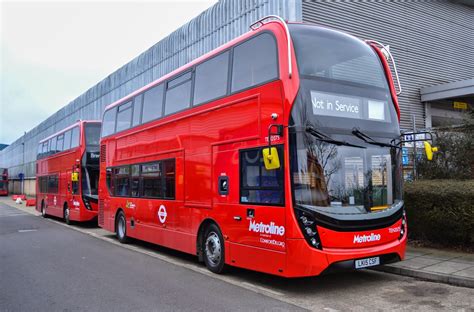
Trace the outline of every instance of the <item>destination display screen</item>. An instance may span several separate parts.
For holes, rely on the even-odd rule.
[[[390,115],[387,109],[388,102],[372,99],[337,94],[310,90],[311,96],[312,110],[314,115],[319,115],[337,117],[369,120],[390,122]]]

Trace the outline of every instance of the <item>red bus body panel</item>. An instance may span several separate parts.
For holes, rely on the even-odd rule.
[[[332,263],[375,255],[396,254],[400,259],[404,258],[406,237],[399,239],[399,233],[391,233],[376,243],[353,244],[354,235],[387,234],[388,228],[357,233],[351,232],[343,233],[321,228],[323,246],[329,246],[321,250],[311,247],[304,238],[294,213],[291,192],[289,162],[288,128],[271,143],[283,146],[285,165],[285,207],[240,204],[239,183],[239,150],[267,146],[268,126],[274,122],[287,126],[291,108],[299,88],[296,59],[292,48],[293,76],[289,79],[286,35],[283,26],[277,23],[268,23],[260,29],[246,34],[118,101],[108,106],[107,109],[128,101],[136,95],[164,81],[177,73],[250,37],[261,31],[271,31],[277,39],[279,66],[279,79],[257,87],[244,91],[102,138],[99,189],[99,225],[108,231],[115,232],[115,219],[119,210],[124,211],[127,222],[127,236],[147,241],[192,254],[197,254],[199,232],[202,226],[210,221],[215,222],[221,230],[225,241],[225,259],[227,264],[239,267],[287,277],[294,277],[318,275]],[[163,160],[171,158],[176,159],[176,192],[174,200],[114,197],[109,194],[105,174],[108,167]],[[285,226],[284,234],[263,236],[249,229],[252,222]],[[217,181],[220,176],[228,176],[230,186],[228,195],[219,195]],[[159,211],[162,204],[166,209],[166,223],[159,222]],[[245,218],[248,208],[255,209],[255,218]],[[274,112],[279,116],[275,121],[271,116]],[[236,220],[233,216],[242,216],[242,220]]]

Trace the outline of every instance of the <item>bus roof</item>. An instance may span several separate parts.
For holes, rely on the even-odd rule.
[[[84,123],[101,123],[101,120],[78,120],[78,121],[67,127],[45,138],[39,141],[39,144],[49,140],[50,139],[71,129],[74,128],[74,127]]]
[[[187,69],[192,67],[197,64],[203,61],[211,58],[216,55],[220,53],[240,42],[243,41],[257,33],[270,30],[276,27],[282,27],[280,22],[275,20],[267,23],[257,29],[249,31],[216,48],[193,60],[163,76],[123,97],[120,99],[108,105],[104,110],[104,112],[132,98],[138,94],[157,85],[179,73],[183,72]]]

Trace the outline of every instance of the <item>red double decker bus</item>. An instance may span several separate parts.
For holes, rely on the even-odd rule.
[[[101,121],[80,121],[67,128],[39,142],[36,166],[36,210],[40,211],[44,217],[50,215],[63,218],[68,225],[71,221],[88,221],[96,218],[97,214],[99,167],[99,145]]]
[[[8,181],[9,183],[8,176],[8,169],[6,168],[0,168],[0,196],[8,196]]]
[[[390,53],[385,47],[331,29],[305,24],[288,24],[275,15],[259,21],[251,26],[251,31],[108,106],[103,114],[99,192],[99,226],[115,233],[122,243],[131,237],[197,255],[212,272],[220,273],[228,265],[289,277],[310,276],[338,268],[361,268],[402,260],[405,254],[406,228],[402,188],[399,117],[396,91],[385,55]]]

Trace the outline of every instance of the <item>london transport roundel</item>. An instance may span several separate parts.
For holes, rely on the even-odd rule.
[[[166,207],[163,205],[162,204],[159,208],[158,213],[158,217],[160,222],[163,223],[166,221],[167,216]]]

